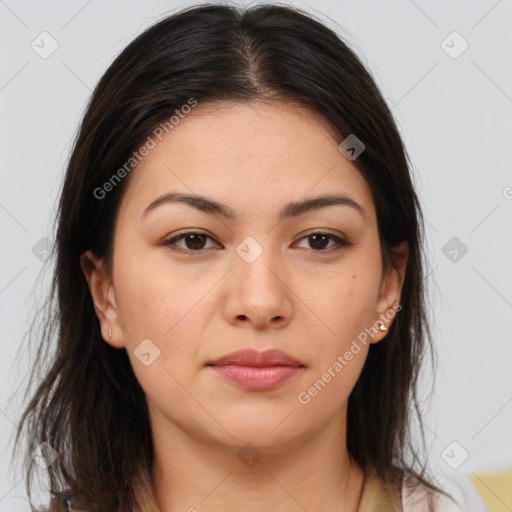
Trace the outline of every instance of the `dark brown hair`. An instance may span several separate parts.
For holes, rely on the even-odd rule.
[[[122,167],[158,126],[192,98],[200,103],[207,100],[254,101],[300,104],[322,115],[340,142],[351,133],[365,144],[365,151],[353,162],[370,185],[376,208],[384,269],[392,268],[391,248],[406,240],[410,249],[401,296],[402,309],[394,319],[386,339],[370,347],[368,358],[348,402],[347,448],[351,457],[363,470],[374,471],[391,492],[399,492],[404,475],[410,475],[433,490],[438,490],[427,476],[426,465],[414,447],[411,431],[412,418],[421,418],[417,388],[420,365],[427,348],[435,361],[427,319],[422,254],[423,218],[411,177],[409,160],[394,120],[371,75],[346,43],[331,29],[300,10],[276,4],[250,7],[202,4],[165,17],[134,39],[111,64],[94,90],[74,142],[58,204],[55,269],[47,303],[40,317],[44,325],[36,335],[39,343],[29,388],[33,388],[15,441],[25,429],[29,439],[26,461],[28,495],[33,481],[34,462],[29,454],[41,443],[47,442],[59,456],[47,470],[51,492],[57,495],[66,491],[83,501],[89,501],[108,512],[150,509],[153,448],[144,392],[135,377],[125,350],[116,350],[103,341],[87,283],[80,267],[80,254],[89,249],[108,262],[111,258],[114,223],[118,206],[129,179],[120,180],[103,199],[96,192]],[[425,445],[423,427],[419,441]]]

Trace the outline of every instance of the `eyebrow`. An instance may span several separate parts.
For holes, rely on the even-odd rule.
[[[308,212],[315,211],[329,206],[338,205],[350,207],[357,212],[367,221],[364,209],[356,201],[346,194],[329,194],[296,202],[292,202],[285,205],[279,213],[279,220],[297,217]],[[186,195],[173,192],[169,192],[159,197],[150,203],[143,213],[142,217],[146,216],[149,212],[164,204],[173,203],[183,203],[191,206],[209,214],[231,220],[237,219],[234,211],[226,205],[203,196],[197,195]]]

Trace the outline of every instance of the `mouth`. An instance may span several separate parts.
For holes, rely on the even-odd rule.
[[[231,353],[205,365],[217,374],[238,386],[248,390],[261,391],[274,389],[285,383],[305,369],[305,365],[288,354],[279,350],[273,349],[261,352],[254,349],[246,349]]]

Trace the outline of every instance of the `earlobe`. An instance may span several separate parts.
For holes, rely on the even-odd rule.
[[[116,348],[122,348],[124,347],[117,317],[117,312],[114,294],[110,277],[106,271],[104,261],[98,258],[92,251],[88,250],[80,255],[80,264],[88,285],[96,315],[100,323],[102,336],[105,341]]]
[[[384,277],[382,283],[376,311],[377,315],[376,321],[378,329],[378,334],[373,337],[372,342],[375,343],[383,339],[387,334],[400,305],[401,293],[405,277],[409,251],[408,243],[404,241],[391,249],[391,256],[393,260],[393,265]]]

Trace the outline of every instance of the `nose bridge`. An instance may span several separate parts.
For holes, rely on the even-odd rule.
[[[247,236],[236,248],[237,258],[235,258],[235,266],[237,273],[240,278],[242,283],[252,287],[256,286],[261,289],[258,291],[268,290],[271,294],[279,293],[280,283],[275,274],[275,269],[280,267],[278,260],[272,247],[268,239],[265,241],[263,237],[259,237],[260,243],[255,237]]]
[[[229,305],[227,312],[232,319],[243,317],[257,324],[263,324],[277,317],[282,320],[290,318],[292,309],[288,289],[285,283],[284,275],[280,276],[283,268],[275,251],[261,238],[261,243],[257,241],[255,237],[247,236],[235,249],[234,267],[231,279],[235,279],[230,288],[227,300]]]

